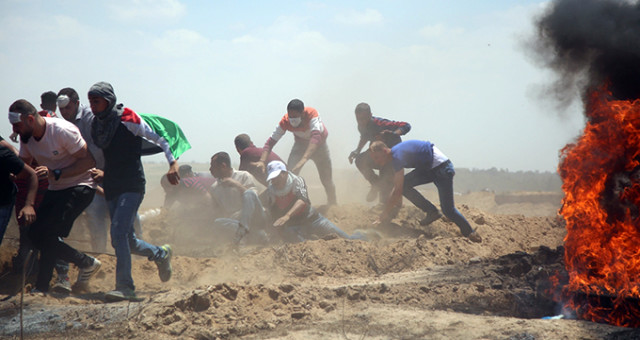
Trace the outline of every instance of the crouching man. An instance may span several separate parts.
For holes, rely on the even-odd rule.
[[[273,221],[273,227],[277,228],[284,241],[293,243],[313,239],[321,238],[330,234],[336,234],[340,237],[348,239],[355,239],[366,240],[365,235],[359,232],[349,235],[343,231],[313,208],[309,199],[304,179],[288,171],[284,163],[279,161],[272,161],[267,166],[267,180],[269,185],[267,191],[267,206],[270,211]]]
[[[444,215],[455,223],[459,228],[462,234],[474,242],[481,242],[482,238],[471,226],[467,220],[455,207],[453,191],[453,179],[455,172],[452,162],[436,146],[429,141],[411,140],[399,143],[392,148],[387,147],[383,142],[379,141],[370,144],[371,157],[378,165],[384,166],[391,163],[394,171],[394,185],[391,194],[386,203],[377,223],[386,223],[390,221],[393,210],[401,205],[403,195],[428,215],[420,221],[420,225],[428,225],[442,217],[437,207],[430,202],[415,189],[416,186],[433,182],[437,187],[441,206]],[[414,168],[409,174],[404,175],[404,168]]]
[[[254,241],[266,242],[268,240],[263,229],[266,225],[267,219],[264,209],[258,196],[254,177],[249,172],[233,169],[230,165],[230,155],[225,152],[219,152],[212,156],[210,166],[210,172],[216,179],[210,190],[214,209],[218,217],[214,222],[216,229],[217,235],[224,239],[228,234],[236,246],[242,240],[247,233],[251,232]]]

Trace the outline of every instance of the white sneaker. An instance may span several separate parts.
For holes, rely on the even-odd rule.
[[[77,280],[73,287],[86,287],[87,284],[90,278],[96,274],[99,270],[101,266],[101,262],[97,258],[93,258],[93,263],[91,266],[84,268],[80,268]]]

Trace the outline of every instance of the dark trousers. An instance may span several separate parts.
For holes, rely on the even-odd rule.
[[[390,162],[383,166],[377,165],[373,160],[370,154],[370,150],[366,150],[358,155],[355,159],[356,166],[368,182],[373,186],[377,186],[380,191],[379,196],[379,200],[382,204],[386,202],[390,194],[393,187],[393,177],[394,173],[393,166]],[[375,174],[374,170],[379,170],[379,174]]]
[[[315,152],[311,155],[310,159],[315,163],[321,182],[324,187],[327,196],[328,204],[336,204],[337,201],[336,196],[336,189],[332,177],[332,166],[329,149],[327,143],[325,142],[319,144]],[[287,162],[287,168],[290,169],[294,167],[302,158],[308,146],[309,141],[304,141],[296,140],[294,143]],[[295,173],[297,176],[299,173]]]
[[[432,169],[425,169],[417,168],[405,175],[404,180],[403,195],[416,206],[428,214],[437,213],[438,211],[437,207],[420,194],[414,187],[422,184],[433,183],[437,186],[442,211],[446,217],[453,221],[460,229],[462,235],[467,236],[474,230],[466,219],[455,207],[453,191],[453,179],[455,172],[453,165],[449,160]]]
[[[29,237],[36,248],[40,251],[39,270],[36,282],[36,288],[44,292],[48,291],[55,263],[58,258],[67,262],[73,263],[80,268],[86,268],[92,264],[92,259],[63,242],[61,238],[68,236],[75,220],[91,202],[95,194],[95,190],[86,186],[77,186],[54,191],[48,190],[45,194],[43,200],[36,212],[37,220],[29,228]]]

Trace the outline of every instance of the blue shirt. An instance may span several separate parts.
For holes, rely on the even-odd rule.
[[[409,140],[400,143],[391,148],[393,170],[398,171],[404,168],[422,168],[431,169],[433,162],[433,145],[430,141],[413,140]]]

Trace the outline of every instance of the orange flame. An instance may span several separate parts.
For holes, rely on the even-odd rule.
[[[628,101],[613,100],[606,87],[590,92],[587,105],[587,122],[583,134],[575,144],[568,145],[561,151],[562,159],[559,168],[565,195],[560,213],[566,220],[567,235],[565,239],[565,265],[570,278],[566,289],[572,297],[566,306],[574,310],[581,319],[634,327],[640,327],[640,217],[638,211],[640,204],[640,141],[640,100]]]

